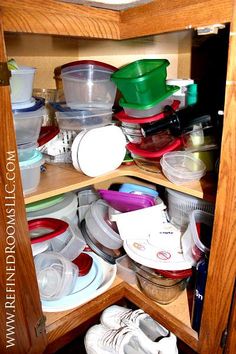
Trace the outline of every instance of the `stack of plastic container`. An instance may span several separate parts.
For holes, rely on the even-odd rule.
[[[44,114],[44,100],[32,98],[34,76],[36,69],[32,67],[21,66],[11,71],[10,85],[11,89],[11,101],[16,135],[16,139],[18,150],[19,162],[22,180],[23,189],[24,195],[33,192],[38,186],[40,179],[40,167],[43,163],[43,156],[37,149],[37,143]]]
[[[71,163],[71,146],[74,139],[81,130],[89,130],[107,125],[112,121],[112,108],[116,94],[116,85],[110,80],[111,74],[118,69],[103,62],[88,60],[82,60],[64,64],[61,68],[61,76],[64,94],[66,102],[55,103],[54,107],[59,128],[60,128],[60,133],[56,140],[52,142],[50,148],[47,152],[51,157],[50,162],[62,162]]]

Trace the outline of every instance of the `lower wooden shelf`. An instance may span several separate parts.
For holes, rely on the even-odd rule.
[[[175,334],[192,349],[197,350],[198,342],[198,335],[191,327],[187,291],[185,291],[173,302],[167,305],[161,305],[153,301],[147,297],[135,286],[128,284],[121,279],[117,277],[112,285],[107,291],[85,304],[72,310],[54,313],[45,313],[46,319],[46,327],[48,342],[47,352],[49,353],[59,349],[64,345],[78,336],[82,331],[86,331],[91,324],[91,320],[98,324],[101,312],[106,308],[111,305],[121,301],[128,301],[147,312],[155,319]]]

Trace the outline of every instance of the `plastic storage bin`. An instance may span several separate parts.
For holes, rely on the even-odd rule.
[[[30,101],[32,94],[34,77],[36,69],[32,67],[23,66],[19,66],[19,69],[15,70],[11,70],[10,84],[11,90],[11,101],[14,105],[14,103],[25,102]]]
[[[160,161],[163,173],[172,183],[180,185],[182,184],[189,183],[200,180],[205,173],[206,167],[204,163],[200,160],[195,158],[191,153],[183,152],[171,152],[164,154]]]
[[[40,180],[40,168],[41,166],[44,162],[42,154],[39,151],[35,150],[34,154],[30,159],[21,161],[19,163],[21,175],[23,190],[24,194],[28,194],[34,192],[37,188],[39,184]]]
[[[161,304],[168,304],[172,302],[179,297],[179,296],[186,287],[187,285],[187,278],[181,278],[183,279],[178,278],[176,279],[162,276],[161,274],[156,273],[156,271],[150,268],[141,265],[135,262],[137,281],[138,279],[138,284],[140,288],[148,297]]]
[[[79,109],[102,109],[110,111],[114,103],[116,92],[116,86],[111,80],[111,74],[117,69],[114,67],[105,63],[89,60],[84,60],[66,64],[61,67],[61,74],[66,103],[70,108]]]
[[[166,188],[167,202],[168,210],[168,214],[171,222],[178,227],[184,229],[186,228],[189,222],[189,217],[190,213],[194,210],[201,210],[213,214],[214,212],[214,204],[206,201],[202,199],[192,196],[179,192]]]
[[[114,81],[124,98],[127,103],[142,104],[150,104],[152,101],[164,96],[166,93],[167,88],[166,86],[167,66],[169,65],[169,61],[165,59],[142,59],[133,62],[121,68],[112,74],[111,80]]]

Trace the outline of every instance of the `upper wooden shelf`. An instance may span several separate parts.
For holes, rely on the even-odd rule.
[[[47,34],[65,36],[74,36],[86,38],[99,38],[120,40],[124,39],[157,34],[167,32],[177,31],[218,23],[224,23],[231,22],[233,0],[175,0],[171,1],[159,0],[123,11],[116,11],[108,10],[70,3],[65,3],[54,0],[48,0],[44,2],[43,6],[38,2],[30,0],[1,0],[0,9],[2,13],[4,31],[26,33],[30,33]]]
[[[196,182],[185,185],[175,185],[166,179],[161,173],[159,174],[145,171],[134,165],[126,166],[122,166],[118,169],[98,177],[92,178],[85,175],[74,169],[73,166],[64,164],[56,165],[46,165],[46,172],[42,173],[39,188],[38,186],[37,191],[25,197],[25,202],[26,204],[71,191],[96,184],[106,181],[111,181],[119,177],[126,176],[135,177],[142,180],[176,190],[184,193],[211,201],[215,200],[216,184],[210,176],[203,177],[200,182]]]

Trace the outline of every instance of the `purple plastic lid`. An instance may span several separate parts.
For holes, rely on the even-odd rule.
[[[141,195],[133,194],[122,192],[117,191],[100,189],[98,191],[102,199],[103,199],[112,207],[117,210],[121,212],[126,212],[138,210],[144,208],[150,207],[155,205],[155,201],[153,197],[146,195]]]

